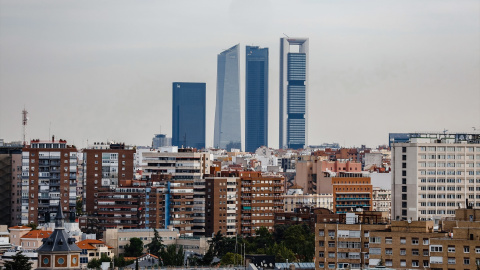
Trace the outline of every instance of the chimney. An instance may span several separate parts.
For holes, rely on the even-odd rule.
[[[54,142],[54,140],[55,136],[53,134],[52,136],[52,142]]]

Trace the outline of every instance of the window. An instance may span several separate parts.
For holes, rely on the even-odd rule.
[[[412,263],[412,267],[419,267],[419,261],[415,260],[413,260]]]
[[[447,252],[451,253],[455,253],[455,246],[448,246],[447,251]]]
[[[320,247],[324,247],[324,241],[319,241],[319,245]]]
[[[390,237],[386,237],[385,240],[385,244],[392,244],[392,238]]]
[[[404,237],[400,238],[400,244],[406,244],[406,238],[402,238]]]
[[[439,245],[431,245],[430,248],[430,252],[443,252],[443,246]]]
[[[412,238],[412,245],[418,245],[419,243],[419,239],[417,238]]]
[[[429,256],[429,254],[428,249],[424,249],[423,252],[423,256]]]
[[[328,247],[335,247],[335,242],[334,241],[330,241],[329,243],[328,241]]]
[[[319,262],[319,268],[322,269],[324,268],[324,263],[323,262]]]
[[[329,252],[328,254],[328,258],[335,258],[335,253],[333,252]]]
[[[324,231],[322,230],[319,231],[319,236],[323,236],[322,237],[324,236]]]
[[[428,238],[424,238],[423,241],[423,245],[429,245],[429,239]]]
[[[419,250],[417,249],[412,249],[412,255],[414,256],[418,256],[419,254]]]
[[[464,261],[464,265],[469,265],[470,263],[470,259],[468,258],[464,258],[463,263]]]
[[[477,246],[475,249],[475,253],[480,253],[480,247]]]
[[[406,261],[405,260],[401,260],[400,262],[400,266],[402,267],[406,267]]]
[[[381,237],[370,237],[370,239],[369,243],[381,243]]]
[[[400,255],[405,256],[406,254],[406,249],[401,249],[400,251]]]
[[[469,246],[464,246],[464,253],[469,253],[470,251],[470,250]]]
[[[320,258],[324,258],[324,252],[319,252],[319,256]]]
[[[329,231],[328,232],[328,236],[331,237],[335,237],[335,231],[331,230]]]
[[[447,262],[449,263],[447,264],[456,264],[456,262],[455,258],[453,258],[449,257]]]
[[[391,249],[386,249],[385,252],[386,255],[392,255],[393,254],[393,250]]]
[[[392,266],[393,264],[392,260],[385,260],[385,266]]]
[[[335,267],[335,263],[329,263],[328,266],[329,269],[334,269]]]

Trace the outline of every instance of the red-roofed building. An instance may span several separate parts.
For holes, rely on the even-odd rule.
[[[26,250],[31,250],[39,248],[42,244],[42,240],[49,237],[52,233],[51,231],[39,230],[32,230],[27,233],[21,237],[21,246]]]
[[[112,259],[113,259],[114,255],[113,251],[113,247],[108,245],[104,242],[100,240],[91,239],[87,239],[77,243],[77,245],[82,251],[80,255],[80,263],[82,268],[86,268],[89,261],[95,258],[100,259],[103,253],[104,254]]]
[[[31,227],[23,226],[16,226],[8,228],[10,233],[10,243],[14,246],[20,246],[21,244],[21,237],[27,233],[32,229]]]

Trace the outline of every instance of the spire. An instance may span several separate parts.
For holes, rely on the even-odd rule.
[[[59,204],[56,215],[55,220],[55,227],[58,228],[63,228],[64,226],[64,217],[60,201]]]

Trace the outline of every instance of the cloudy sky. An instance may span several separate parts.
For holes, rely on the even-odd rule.
[[[216,80],[216,55],[235,44],[241,43],[241,70],[245,68],[245,45],[268,47],[270,51],[269,128],[269,146],[278,148],[278,106],[279,38],[285,34],[291,37],[308,37],[310,41],[309,131],[309,144],[336,142],[346,146],[375,145],[388,143],[388,132],[435,131],[467,131],[480,130],[480,2],[476,0],[330,1],[237,0],[231,1],[10,1],[0,0],[0,137],[7,141],[22,140],[21,112],[24,107],[29,111],[28,138],[46,139],[53,134],[81,147],[94,141],[114,140],[137,145],[150,145],[153,134],[161,132],[171,136],[171,86],[173,81],[207,82],[207,147],[213,144]],[[244,79],[242,79],[242,111],[244,107]]]

